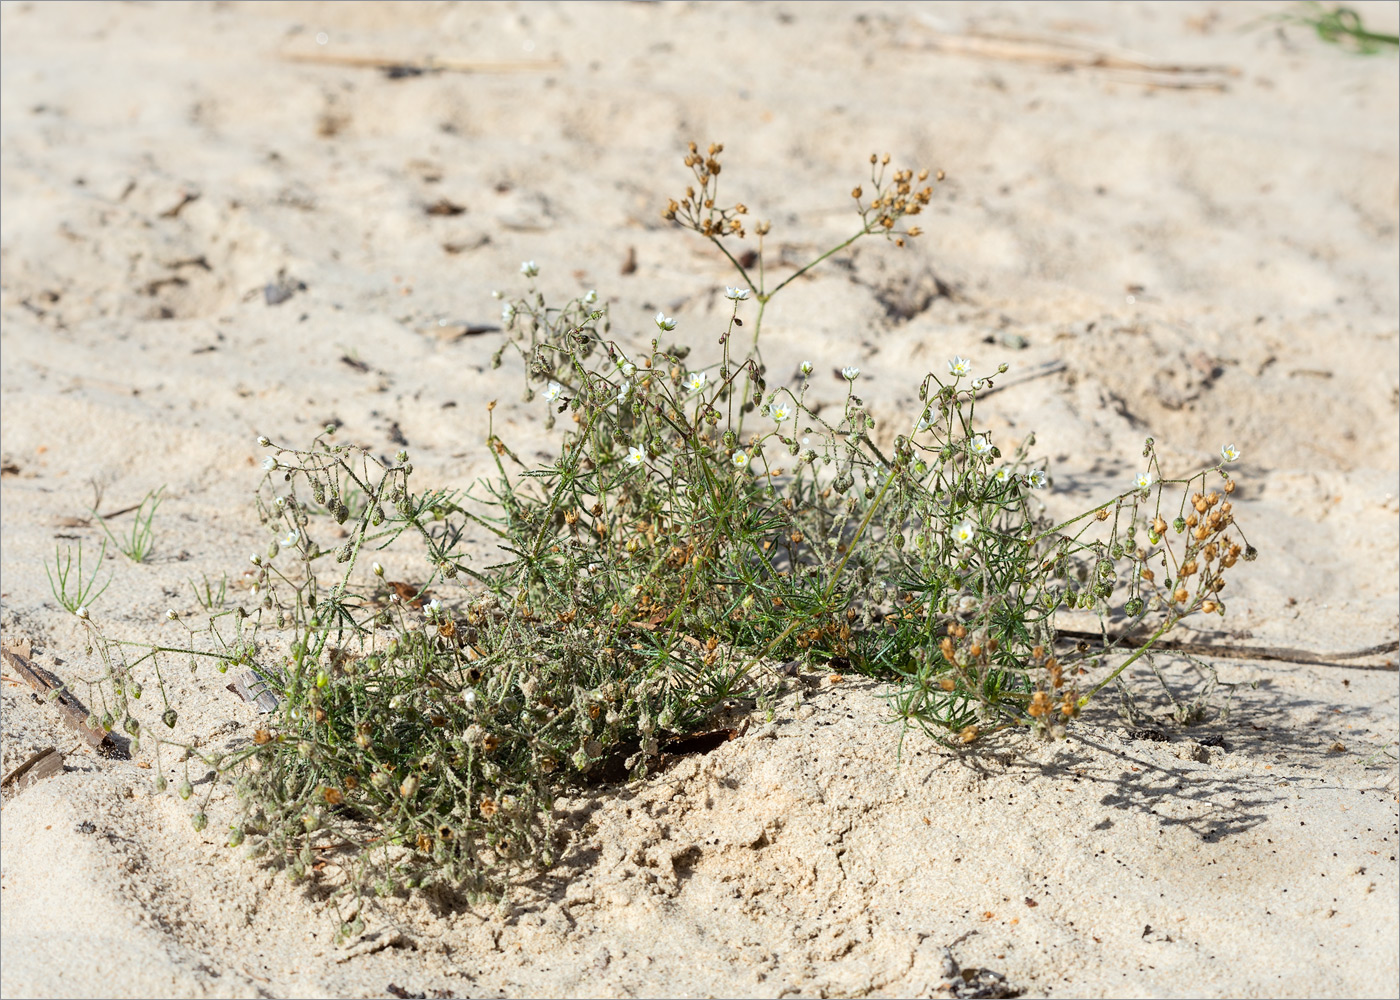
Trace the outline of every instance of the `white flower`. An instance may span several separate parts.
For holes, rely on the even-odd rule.
[[[372,563],[371,569],[375,576],[383,578],[385,572],[383,566],[378,562],[376,561]]]
[[[1028,474],[1026,480],[1028,486],[1033,489],[1041,489],[1047,487],[1048,481],[1045,471],[1038,469],[1034,469]]]
[[[1233,443],[1223,445],[1220,452],[1223,462],[1230,463],[1237,461],[1240,457],[1240,453]]]
[[[545,400],[552,402],[558,399],[563,394],[563,388],[558,382],[550,381],[544,393]]]
[[[860,376],[860,368],[855,366],[846,366],[841,369],[841,373],[842,377],[849,381],[854,381]]]
[[[655,322],[659,329],[666,332],[674,330],[677,324],[673,318],[667,317],[660,310],[656,315]]]
[[[698,392],[703,388],[707,380],[707,375],[703,372],[693,372],[687,375],[685,382],[686,387],[693,392]]]
[[[624,376],[630,379],[635,373],[636,369],[635,365],[630,362],[624,362],[621,367],[621,371]]]
[[[596,290],[590,289],[583,298],[583,302],[586,304],[593,304],[597,302],[598,296]]]
[[[533,260],[522,262],[520,271],[524,276],[533,278],[539,274],[539,268]]]
[[[255,553],[250,556],[250,563],[255,566],[262,566],[262,558],[259,554]]]
[[[809,361],[803,361],[800,366],[800,372],[805,377],[810,376],[813,370],[813,364]]]
[[[635,467],[641,465],[644,461],[646,457],[646,453],[642,448],[635,446],[630,446],[626,460],[628,464]]]
[[[1006,484],[1010,478],[1010,472],[1008,468],[1004,466],[997,469],[993,474],[993,479],[1000,484]]]
[[[510,303],[506,303],[502,308],[501,319],[503,324],[510,325],[514,318],[516,313],[515,306]]]
[[[790,409],[787,403],[778,403],[773,406],[770,411],[770,415],[774,421],[780,423],[789,419],[792,414]]]
[[[442,611],[442,605],[439,599],[434,598],[427,607],[427,615],[431,618],[436,618]]]
[[[970,543],[976,535],[976,526],[971,520],[965,520],[954,528],[953,535],[955,541],[964,544]]]
[[[736,451],[732,457],[733,464],[740,469],[744,469],[749,465],[750,459],[746,452],[742,451]]]
[[[979,458],[989,456],[993,449],[992,445],[985,436],[980,434],[973,437],[969,443],[969,448],[973,455]]]
[[[261,464],[263,469],[269,472],[274,471],[280,466],[278,460],[275,456],[269,455],[264,458]]]
[[[259,435],[257,439],[257,444],[261,447],[266,447],[270,445],[270,439],[263,435]]]
[[[280,548],[289,548],[295,546],[299,539],[299,531],[296,529],[290,529],[279,541]]]
[[[89,612],[87,607],[84,605],[77,608],[74,613],[77,617],[83,620],[89,620]]]
[[[747,299],[749,294],[749,290],[745,288],[733,288],[726,286],[725,298],[735,301],[741,301]]]
[[[631,384],[630,380],[624,380],[620,385],[616,398],[616,402],[620,404],[626,401],[631,391]]]
[[[958,599],[957,610],[958,614],[966,615],[974,612],[978,606],[978,601],[973,595],[963,595]]]
[[[177,612],[172,609],[168,609],[165,615],[168,620],[177,620],[179,616]]]
[[[948,370],[956,379],[967,375],[971,372],[971,361],[961,356],[956,356],[948,362]]]
[[[915,433],[920,433],[929,430],[932,426],[931,411],[926,410],[920,417],[915,426]]]
[[[1151,487],[1153,480],[1151,474],[1146,472],[1137,474],[1133,481],[1133,489],[1139,491],[1146,491]]]

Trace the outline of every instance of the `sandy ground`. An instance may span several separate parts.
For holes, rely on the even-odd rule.
[[[150,563],[110,562],[115,581],[92,611],[112,634],[154,640],[165,607],[195,612],[188,577],[239,573],[258,531],[249,507],[258,432],[296,441],[333,419],[350,439],[389,452],[407,440],[422,480],[463,486],[485,471],[485,401],[500,397],[496,426],[521,449],[547,449],[539,405],[520,405],[518,368],[488,369],[497,335],[450,338],[455,323],[491,323],[526,258],[560,298],[595,286],[611,305],[616,335],[642,340],[658,307],[694,331],[712,327],[726,270],[658,215],[684,183],[684,142],[726,142],[726,181],[794,262],[848,234],[848,193],[874,149],[949,173],[916,247],[865,246],[774,304],[766,356],[775,371],[856,364],[878,415],[907,412],[919,373],[958,353],[1027,374],[1062,365],[995,397],[983,412],[997,433],[1035,431],[1056,479],[1050,502],[1064,509],[1121,489],[1150,433],[1174,473],[1209,461],[1224,441],[1241,448],[1239,515],[1262,555],[1233,581],[1229,616],[1204,641],[1341,652],[1397,639],[1400,184],[1397,59],[1351,57],[1298,30],[1248,24],[1281,6],[1212,4],[203,4],[3,5],[0,79],[2,631],[60,677],[90,670],[76,622],[53,601],[42,569],[56,543],[99,536],[75,522],[95,499],[115,510],[168,483]],[[878,685],[820,683],[767,729],[636,786],[563,802],[573,844],[561,865],[498,908],[425,898],[390,903],[348,951],[317,901],[218,845],[234,803],[219,797],[203,836],[140,763],[97,759],[7,668],[1,696],[5,771],[48,744],[68,752],[66,771],[6,795],[0,827],[4,996],[949,995],[945,954],[1030,996],[1395,996],[1397,992],[1397,685],[1394,652],[1341,667],[1220,659],[1221,679],[1237,684],[1229,717],[1158,742],[1134,740],[1108,705],[1054,746],[1014,738],[973,756],[951,756],[888,725]],[[255,718],[212,671],[174,683],[188,725],[207,741],[246,734]],[[451,70],[399,79],[333,59],[431,57]],[[1394,3],[1361,8],[1376,27],[1395,31]],[[281,280],[294,294],[272,306],[263,289]]]

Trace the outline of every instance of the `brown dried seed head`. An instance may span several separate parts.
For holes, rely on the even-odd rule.
[[[1097,521],[1105,521],[1109,516],[1109,511],[1105,508],[1098,511],[1095,516]]]
[[[1203,613],[1209,614],[1215,612],[1219,606],[1213,601],[1207,600],[1202,604],[1201,609]]]
[[[1166,534],[1167,530],[1167,524],[1163,518],[1156,516],[1152,524],[1153,533],[1160,537]]]
[[[1236,485],[1235,480],[1228,480],[1223,488],[1226,494],[1231,494],[1235,491]]]
[[[480,807],[480,811],[483,816],[488,818],[496,814],[498,810],[497,803],[492,799],[488,798],[482,800]]]
[[[960,741],[965,744],[970,744],[976,740],[980,734],[979,728],[975,725],[969,725],[960,732],[959,737]]]
[[[1045,691],[1036,691],[1027,710],[1032,717],[1039,717],[1046,714],[1050,709],[1050,700]]]
[[[336,788],[327,786],[322,788],[322,796],[327,804],[334,806],[343,803],[343,794]]]
[[[1181,604],[1186,602],[1189,596],[1187,590],[1184,588],[1178,588],[1173,595],[1175,602]]]

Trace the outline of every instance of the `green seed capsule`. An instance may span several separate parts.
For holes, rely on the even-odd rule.
[[[192,825],[196,832],[201,832],[207,827],[207,817],[205,813],[201,811],[194,814],[191,819]]]

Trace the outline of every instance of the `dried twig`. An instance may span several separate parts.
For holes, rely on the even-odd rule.
[[[65,756],[54,747],[50,746],[30,755],[25,761],[10,771],[0,782],[0,787],[7,788],[12,784],[21,788],[62,771]]]
[[[501,61],[479,61],[441,60],[431,56],[420,60],[311,51],[284,53],[282,57],[289,61],[315,64],[396,71],[404,75],[415,75],[438,72],[474,73],[504,73],[542,71],[562,68],[562,64],[557,60],[540,60],[509,62]]]
[[[1353,651],[1329,653],[1283,647],[1245,646],[1186,641],[1164,640],[1156,643],[1154,649],[1166,652],[1181,652],[1195,655],[1235,659],[1290,662],[1302,664],[1341,667],[1349,669],[1397,671],[1397,664],[1393,661],[1381,664],[1360,664],[1347,661],[1395,652],[1400,648],[1400,642],[1393,641]],[[1105,636],[1094,632],[1067,630],[1059,630],[1058,638],[1069,641],[1101,642],[1106,638],[1111,645],[1126,649],[1137,649],[1146,644],[1144,640],[1121,634]]]
[[[8,647],[0,647],[3,660],[48,701],[56,705],[64,717],[64,721],[98,752],[108,756],[116,754],[116,747],[109,734],[87,725],[88,711],[68,690],[65,685],[46,671],[38,667],[26,656]]]
[[[1116,71],[1115,80],[1162,89],[1203,89],[1223,91],[1227,85],[1224,78],[1238,77],[1241,71],[1236,67],[1217,64],[1186,64],[1159,62],[1131,55],[1118,55],[1066,40],[981,32],[954,34],[937,30],[921,18],[928,40],[918,47],[973,57],[1041,64],[1058,69],[1081,68]]]

